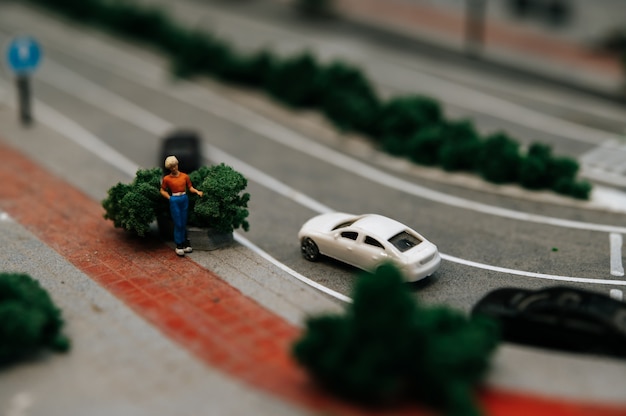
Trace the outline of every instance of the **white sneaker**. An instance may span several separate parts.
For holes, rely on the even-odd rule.
[[[183,251],[185,252],[183,253],[191,253],[193,250],[193,248],[189,246],[185,247],[184,247]]]
[[[178,248],[178,246],[175,250],[176,254],[179,256],[184,256],[185,254],[185,252],[183,248]]]

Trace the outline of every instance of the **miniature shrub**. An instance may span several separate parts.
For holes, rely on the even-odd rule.
[[[561,178],[553,185],[552,189],[557,193],[570,196],[578,199],[587,200],[589,199],[592,188],[591,184],[586,181],[577,181],[573,179]]]
[[[312,54],[306,52],[290,58],[288,58],[277,64],[269,78],[268,87],[269,92],[277,99],[293,107],[313,107],[319,104],[322,94],[322,86],[320,82],[319,75],[320,71],[319,66]]]
[[[482,176],[487,180],[496,183],[504,183],[517,181],[521,162],[520,148],[519,144],[503,133],[498,133],[487,137],[479,155],[479,162],[477,167]]]
[[[67,352],[71,346],[68,338],[61,334],[63,323],[60,310],[53,303],[47,291],[42,288],[37,281],[25,274],[15,273],[0,273],[0,365],[5,365],[33,354],[42,348],[48,348],[58,352]]]
[[[478,414],[473,398],[473,390],[486,374],[489,366],[489,358],[496,348],[498,340],[498,328],[493,321],[465,317],[462,313],[445,307],[425,307],[415,300],[408,291],[398,271],[392,265],[385,265],[374,274],[361,274],[354,290],[354,300],[343,316],[330,315],[308,318],[304,335],[292,345],[294,357],[311,375],[316,382],[337,395],[364,403],[382,405],[395,403],[401,400],[412,399],[455,415],[469,415]]]
[[[200,198],[194,194],[189,194],[189,210],[188,225],[214,229],[221,232],[230,232],[240,227],[247,231],[249,229],[247,203],[250,197],[248,193],[242,193],[248,184],[245,177],[228,166],[222,164],[210,167],[204,166],[189,174],[194,188],[204,191],[204,196]],[[154,220],[170,219],[169,202],[160,194],[163,172],[161,168],[139,169],[135,178],[131,184],[118,183],[108,190],[107,198],[101,202],[105,211],[104,218],[112,220],[115,227],[123,229],[135,235],[142,237],[148,234]]]
[[[445,129],[443,124],[428,126],[420,130],[410,138],[407,144],[407,153],[414,162],[426,165],[436,165],[439,161],[439,152],[444,139],[443,140]]]
[[[552,181],[557,179],[550,176],[550,165],[552,157],[551,150],[549,146],[537,143],[533,143],[529,148],[527,154],[522,160],[520,167],[520,181],[523,186],[530,189],[536,189],[549,188]]]
[[[360,70],[343,63],[335,62],[322,69],[319,76],[323,94],[321,101],[321,109],[330,120],[340,129],[345,131],[353,130],[368,134],[372,133],[380,107],[380,101]]]
[[[97,17],[97,24],[105,28],[132,39],[145,42],[152,42],[159,43],[162,39],[163,34],[167,33],[171,28],[168,20],[164,12],[155,8],[139,9],[132,4],[121,2],[114,2],[107,7],[103,7]]]
[[[119,183],[108,190],[107,197],[102,203],[105,210],[104,218],[112,220],[115,227],[124,229],[139,236],[144,236],[149,232],[151,223],[156,219],[157,215],[162,215],[166,208],[161,201],[163,199],[159,191],[161,185],[162,171],[159,167],[151,169],[138,170],[134,181],[130,184]]]
[[[333,0],[296,0],[294,4],[297,10],[301,13],[306,16],[315,17],[321,17],[330,15],[332,12]]]
[[[458,121],[454,122],[445,122],[442,136],[443,142],[439,150],[439,163],[445,169],[450,171],[457,170],[461,170],[472,171],[477,165],[477,156],[482,145],[472,123],[468,121]]]
[[[558,157],[551,157],[548,164],[548,174],[551,179],[550,186],[553,187],[556,182],[560,179],[564,179],[573,180],[576,176],[578,172],[579,168],[578,162],[570,158]]]
[[[251,195],[243,192],[247,186],[247,181],[245,177],[224,163],[207,168],[202,174],[206,176],[197,188],[205,193],[201,198],[194,195],[194,221],[221,232],[229,233],[241,226],[247,232],[249,229],[247,204]]]
[[[228,44],[222,41],[200,31],[192,31],[185,36],[186,38],[172,56],[174,73],[179,76],[184,77],[199,74],[212,74],[218,77],[222,76],[228,72],[233,63],[237,58]]]
[[[408,96],[404,97],[393,98],[382,106],[378,119],[376,132],[379,138],[395,137],[405,139],[410,137],[426,126],[439,124],[443,119],[442,111],[439,104],[431,98],[420,96]]]
[[[58,11],[70,17],[85,23],[94,21],[97,17],[99,12],[104,11],[108,7],[100,0],[30,0],[37,4],[39,4],[52,10]]]
[[[251,55],[243,57],[239,60],[239,66],[232,75],[237,77],[232,81],[236,81],[244,85],[255,87],[264,87],[268,84],[271,75],[275,69],[277,64],[277,59],[274,55],[267,51],[262,51]]]

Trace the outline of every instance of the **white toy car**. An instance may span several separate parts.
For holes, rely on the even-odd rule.
[[[439,268],[441,260],[437,247],[415,231],[395,220],[376,214],[355,215],[344,213],[328,213],[313,217],[302,226],[298,234],[303,257],[310,261],[316,261],[323,255],[339,260],[361,269],[372,272],[385,262],[390,262],[397,266],[407,281],[413,282],[429,276]]]

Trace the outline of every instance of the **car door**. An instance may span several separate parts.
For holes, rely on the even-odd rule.
[[[357,250],[355,250],[355,254],[358,253],[359,258],[358,260],[364,270],[374,271],[383,262],[389,258],[383,244],[376,239],[367,235],[365,235]]]
[[[362,267],[359,263],[358,259],[360,258],[358,247],[359,232],[346,230],[340,232],[336,239],[337,247],[335,258],[339,260],[357,267]]]

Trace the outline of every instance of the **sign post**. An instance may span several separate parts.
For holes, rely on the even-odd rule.
[[[33,121],[31,109],[31,97],[30,76],[38,66],[40,62],[42,53],[39,45],[32,37],[26,36],[20,36],[12,39],[8,46],[6,53],[6,57],[9,68],[13,71],[16,76],[16,85],[18,93],[18,99],[21,124],[28,125]]]
[[[468,55],[473,58],[479,58],[484,44],[484,33],[486,0],[467,0],[466,31],[466,46]]]

